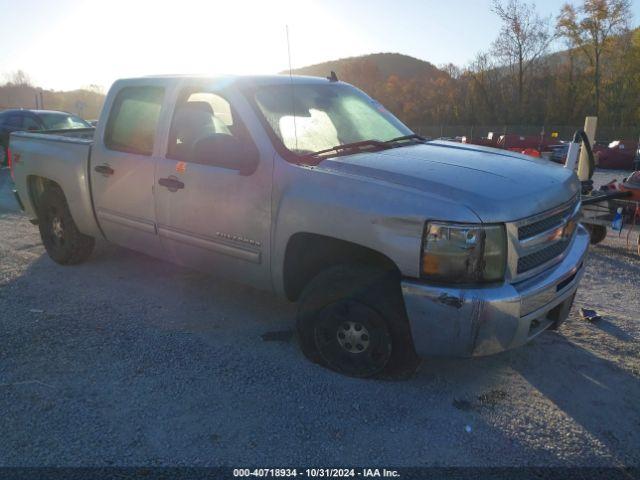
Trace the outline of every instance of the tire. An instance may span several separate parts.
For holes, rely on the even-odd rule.
[[[600,243],[606,238],[607,234],[607,229],[605,226],[592,224],[583,224],[588,231],[590,235],[590,243],[594,245]]]
[[[419,364],[419,359],[415,352],[400,287],[399,274],[377,268],[354,265],[339,265],[323,271],[308,284],[301,295],[297,319],[297,329],[302,352],[312,361],[337,372],[354,377],[370,377],[385,373],[393,375],[404,375],[412,373]]]
[[[47,186],[44,191],[38,204],[38,224],[42,241],[49,256],[57,263],[65,265],[79,264],[86,260],[92,252],[94,247],[94,238],[83,234],[79,231],[72,217],[62,190],[56,186]]]

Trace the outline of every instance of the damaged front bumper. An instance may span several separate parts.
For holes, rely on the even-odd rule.
[[[589,236],[586,230],[580,225],[573,241],[562,261],[546,271],[523,282],[486,288],[446,288],[412,280],[402,280],[402,290],[416,350],[420,355],[475,356],[491,354],[520,346],[551,326],[558,326],[568,315],[579,282],[584,272],[583,262],[589,246]]]

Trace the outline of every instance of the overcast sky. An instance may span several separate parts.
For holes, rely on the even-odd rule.
[[[438,65],[451,62],[464,67],[480,50],[487,48],[498,32],[499,22],[490,10],[490,0],[274,0],[253,1],[245,0],[206,1],[190,0],[162,1],[158,0],[0,0],[2,23],[0,30],[0,76],[19,69],[26,71],[35,84],[45,88],[68,89],[94,84],[107,88],[116,78],[164,73],[274,73],[287,68],[285,25],[289,24],[293,68],[333,59],[378,52],[397,52],[414,56]],[[562,2],[555,0],[537,0],[536,4],[541,14],[555,17]],[[632,25],[637,25],[640,18],[639,0],[633,3]]]

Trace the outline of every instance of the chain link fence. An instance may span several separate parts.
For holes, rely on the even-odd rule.
[[[465,136],[469,138],[476,138],[487,137],[490,132],[498,136],[505,134],[515,134],[525,136],[539,136],[550,137],[556,132],[558,140],[571,140],[575,131],[583,128],[583,126],[553,125],[536,126],[532,125],[487,125],[477,126],[421,125],[412,125],[412,129],[417,133],[426,137],[435,138],[443,137],[452,138]],[[608,143],[615,140],[629,140],[638,141],[640,137],[640,127],[618,127],[598,126],[596,133],[596,141],[602,143]]]

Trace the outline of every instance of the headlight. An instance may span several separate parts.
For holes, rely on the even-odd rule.
[[[422,262],[422,273],[423,277],[430,280],[451,283],[470,283],[499,281],[504,278],[506,259],[506,235],[504,226],[500,225],[449,224],[434,222],[429,222],[426,227],[423,243]]]

